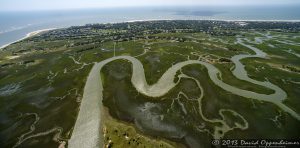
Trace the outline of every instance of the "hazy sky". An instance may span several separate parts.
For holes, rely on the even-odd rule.
[[[99,8],[116,7],[139,6],[166,6],[199,5],[268,5],[291,4],[295,4],[300,5],[300,0],[0,0],[0,10],[4,11],[17,10],[40,10],[59,9],[63,9],[86,8]]]

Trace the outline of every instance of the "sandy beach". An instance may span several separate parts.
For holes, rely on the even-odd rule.
[[[4,45],[0,47],[0,51],[1,50],[6,47],[9,46],[9,45],[25,39],[36,35],[44,32],[56,29],[58,28],[49,28],[47,29],[43,29],[31,32],[27,34],[26,35],[26,36],[18,40]]]

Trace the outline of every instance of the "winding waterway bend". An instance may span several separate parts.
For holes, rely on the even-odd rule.
[[[131,62],[132,66],[132,73],[131,82],[138,92],[150,97],[159,97],[164,95],[177,85],[174,81],[176,76],[176,72],[185,66],[193,64],[199,64],[204,66],[207,68],[209,76],[213,83],[223,89],[237,95],[247,98],[269,102],[274,104],[300,121],[300,115],[281,102],[287,98],[286,92],[277,86],[269,82],[262,82],[254,80],[248,77],[247,72],[244,67],[245,67],[240,61],[241,59],[255,57],[264,58],[266,57],[266,53],[252,46],[243,43],[242,39],[238,38],[238,43],[254,51],[256,55],[237,55],[231,58],[231,59],[235,65],[235,69],[233,70],[233,74],[236,78],[250,82],[274,90],[274,94],[262,94],[238,88],[225,83],[217,77],[221,73],[216,67],[211,64],[202,61],[194,60],[189,60],[178,63],[169,68],[155,84],[149,85],[146,80],[143,65],[138,59],[130,56],[118,56],[110,58],[95,64],[90,72],[85,85],[84,92],[79,112],[71,138],[68,143],[70,148],[80,148],[84,147],[89,148],[103,147],[102,138],[101,113],[103,94],[103,87],[100,72],[104,65],[110,62],[121,59]]]

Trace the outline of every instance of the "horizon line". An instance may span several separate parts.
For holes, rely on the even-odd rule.
[[[290,4],[272,4],[268,5],[252,4],[235,4],[225,5],[207,4],[201,5],[197,4],[199,5],[145,5],[127,6],[105,6],[101,7],[101,6],[90,7],[86,7],[60,8],[36,9],[20,9],[16,10],[12,9],[1,9],[0,12],[25,12],[44,11],[60,11],[79,10],[87,10],[104,9],[102,10],[111,9],[115,9],[138,8],[159,8],[163,7],[164,8],[168,7],[172,8],[181,7],[275,7],[287,7],[285,6],[299,7],[300,5]]]

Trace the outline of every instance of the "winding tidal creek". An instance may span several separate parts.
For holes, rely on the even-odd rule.
[[[214,84],[231,93],[246,98],[269,102],[274,104],[298,120],[300,120],[299,114],[294,111],[283,103],[287,96],[286,92],[277,86],[268,81],[262,82],[249,78],[247,72],[244,67],[246,67],[240,61],[246,58],[266,58],[267,54],[255,47],[245,44],[241,38],[238,38],[236,42],[254,51],[255,55],[244,54],[233,56],[230,60],[236,65],[232,72],[236,78],[242,80],[268,88],[275,92],[272,94],[262,94],[246,90],[240,89],[225,83],[217,76],[222,73],[214,65],[198,60],[189,60],[178,63],[169,68],[155,84],[149,85],[146,80],[143,66],[141,62],[134,57],[128,56],[116,56],[105,60],[95,64],[89,74],[85,85],[84,92],[79,112],[71,138],[68,143],[70,148],[83,148],[81,147],[91,148],[102,147],[103,145],[102,141],[103,137],[101,123],[101,113],[103,94],[103,87],[100,72],[101,70],[106,64],[119,59],[128,60],[132,65],[132,71],[131,82],[138,92],[146,96],[153,97],[161,97],[167,93],[180,82],[174,82],[177,72],[187,65],[196,64],[202,65],[206,67],[210,78]]]

